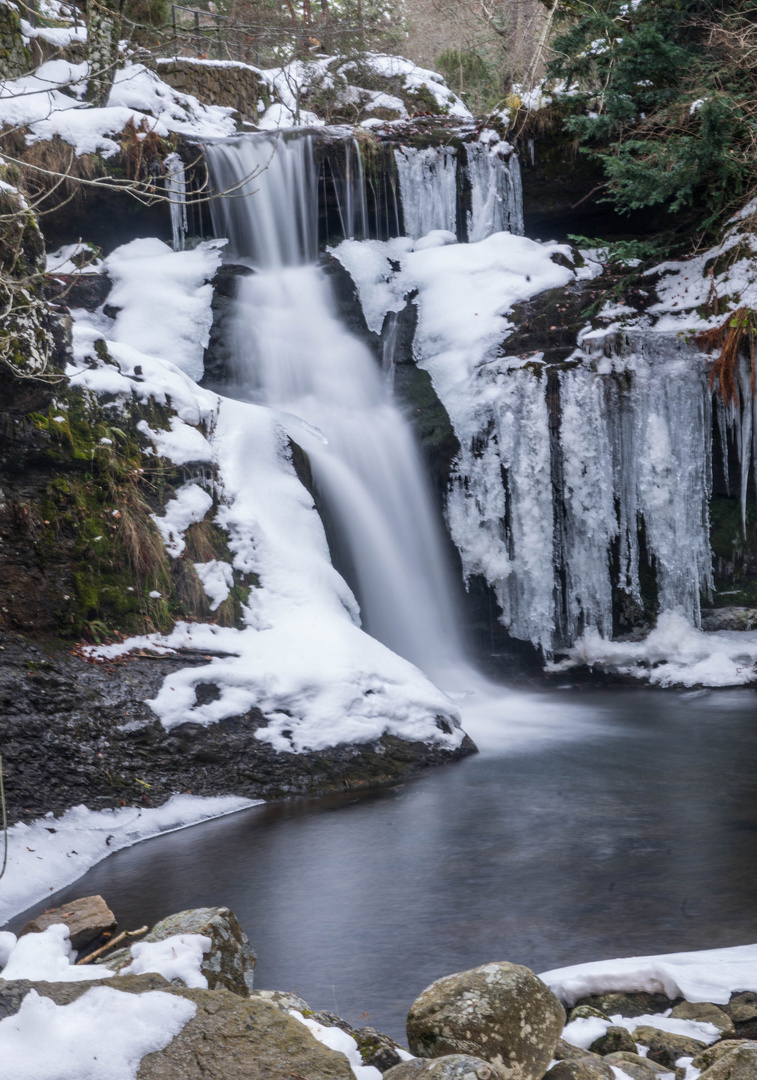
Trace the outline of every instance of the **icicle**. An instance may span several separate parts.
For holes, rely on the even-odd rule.
[[[584,368],[560,374],[561,419],[560,439],[562,452],[564,523],[562,560],[566,584],[565,632],[571,642],[588,626],[595,626],[607,638],[612,634],[612,592],[609,568],[610,543],[618,532],[614,503],[613,460],[603,379]]]
[[[481,382],[480,406],[473,415],[452,416],[462,444],[448,501],[448,518],[452,536],[460,551],[466,578],[481,573],[493,587],[503,613],[502,622],[516,638],[531,641],[546,653],[552,652],[554,625],[553,511],[549,428],[545,380],[526,370],[503,371],[488,365],[477,375]]]
[[[165,159],[166,174],[165,181],[165,186],[169,199],[170,212],[172,231],[172,243],[175,251],[184,251],[187,229],[186,181],[184,165],[178,153],[171,153]]]
[[[738,376],[741,394],[740,439],[740,501],[743,536],[746,537],[746,506],[753,437],[753,424],[751,384],[751,374],[745,358],[740,357]]]
[[[716,396],[716,412],[720,442],[726,494],[730,497],[730,478],[728,445],[728,437],[729,431],[724,403],[719,392]],[[755,458],[755,466],[757,469],[757,455]]]
[[[470,242],[480,241],[495,232],[508,231],[522,236],[523,230],[522,189],[518,159],[506,144],[500,142],[493,147],[479,143],[466,144],[467,170],[471,192],[471,210],[468,215],[468,238]]]
[[[417,149],[402,146],[394,149],[399,180],[401,201],[406,235],[416,240],[433,230],[456,231],[457,173],[457,151],[452,147]]]

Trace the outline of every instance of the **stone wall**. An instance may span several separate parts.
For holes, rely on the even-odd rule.
[[[185,58],[159,60],[157,66],[160,77],[176,90],[196,96],[206,104],[230,107],[236,110],[238,122],[257,123],[259,116],[258,104],[262,101],[266,109],[270,103],[270,92],[268,87],[255,69],[247,65],[233,63],[217,64]]]

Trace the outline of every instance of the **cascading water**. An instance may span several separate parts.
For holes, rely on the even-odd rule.
[[[310,135],[284,141],[265,136],[254,136],[208,147],[208,161],[217,190],[237,187],[246,197],[233,196],[212,203],[216,234],[228,236],[235,257],[248,260],[255,272],[240,280],[234,323],[234,347],[250,398],[301,420],[296,437],[309,454],[314,476],[355,584],[366,630],[428,672],[440,671],[462,653],[440,533],[411,431],[394,402],[381,368],[366,346],[347,332],[337,317],[327,280],[317,265],[317,188]],[[346,221],[359,222],[360,215],[346,213]]]

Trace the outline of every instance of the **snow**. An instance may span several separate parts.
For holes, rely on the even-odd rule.
[[[159,239],[147,238],[135,240],[118,248],[105,260],[104,269],[114,283],[107,302],[118,310],[114,325],[108,330],[108,338],[177,365],[194,380],[200,380],[203,372],[203,352],[208,342],[212,320],[210,305],[212,294],[211,281],[221,260],[222,241],[205,241],[190,251],[174,251]]]
[[[83,101],[90,67],[86,62],[75,64],[59,59],[42,64],[35,72],[17,79],[0,81],[0,123],[28,129],[27,143],[49,140],[56,136],[73,146],[77,155],[99,152],[108,158],[121,149],[117,137],[130,120],[139,129],[142,124],[162,137],[175,133],[202,138],[224,137],[235,132],[235,125],[231,117],[232,109],[203,105],[195,98],[175,90],[162,81],[157,74],[140,64],[130,64],[114,73],[114,83],[106,107],[94,107]]]
[[[8,864],[0,897],[0,926],[16,914],[76,880],[94,865],[110,854],[146,839],[257,805],[262,801],[229,796],[205,798],[186,794],[175,795],[159,808],[120,808],[116,810],[91,811],[82,805],[70,809],[57,819],[51,814],[34,821],[17,823],[8,830]]]
[[[381,1080],[382,1074],[378,1068],[364,1065],[355,1039],[351,1036],[337,1027],[328,1027],[309,1018],[305,1018],[301,1012],[291,1009],[289,1013],[308,1028],[318,1041],[329,1048],[346,1056],[356,1080]]]
[[[734,992],[757,991],[757,944],[718,949],[599,961],[546,971],[539,976],[569,1008],[582,997],[615,991],[662,993],[672,999],[680,996],[691,1002],[710,1002],[716,1004],[726,1004]]]
[[[232,567],[227,563],[215,560],[204,563],[194,563],[195,569],[206,593],[211,602],[211,611],[215,611],[227,598],[234,583]]]
[[[164,541],[166,549],[171,557],[176,558],[184,551],[185,545],[184,534],[191,524],[202,521],[213,505],[213,498],[205,489],[194,483],[188,482],[178,489],[174,498],[167,502],[164,515],[151,515]]]
[[[21,19],[20,23],[21,31],[24,37],[28,41],[34,38],[39,38],[58,48],[68,48],[74,43],[84,44],[87,40],[87,28],[81,21],[76,28],[72,25],[67,27],[44,27],[32,26],[27,20]]]
[[[607,1021],[597,1017],[578,1018],[567,1024],[561,1036],[571,1044],[588,1050],[593,1042],[604,1035],[609,1026],[622,1027],[631,1034],[639,1027],[652,1027],[658,1030],[694,1039],[709,1045],[721,1039],[721,1033],[713,1024],[692,1020],[677,1019],[664,1014],[644,1014],[630,1018],[614,1013]]]
[[[90,990],[70,1004],[61,1006],[31,990],[23,1000],[17,1014],[0,1020],[0,1057],[4,1076],[13,1080],[136,1080],[139,1064],[145,1055],[164,1049],[196,1013],[196,1004],[183,998],[157,991],[140,994],[121,993],[109,987],[98,987]]]
[[[201,971],[204,954],[211,950],[212,944],[210,937],[197,934],[179,934],[157,942],[137,942],[131,945],[132,962],[120,971],[120,975],[138,975],[150,972],[155,972],[162,975],[169,981],[179,978],[187,987],[208,989],[208,981]]]
[[[86,244],[80,242],[63,246],[53,252],[46,252],[46,273],[51,274],[71,275],[76,274],[98,274],[103,272],[103,263],[101,259],[95,258],[92,249]],[[90,261],[80,268],[73,261],[74,257],[86,254],[90,257]]]
[[[547,667],[553,672],[566,671],[583,664],[632,676],[664,687],[735,686],[754,682],[757,678],[757,631],[716,631],[706,632],[696,629],[684,615],[675,611],[662,611],[658,617],[656,626],[643,641],[607,641],[591,626],[566,653],[566,658]]]
[[[170,417],[170,431],[151,429],[145,420],[138,423],[139,430],[149,438],[159,456],[167,458],[177,465],[183,465],[193,462],[213,462],[214,453],[208,441],[201,431],[176,417]]]
[[[92,980],[110,976],[112,972],[91,965],[75,966],[76,951],[69,944],[69,928],[63,924],[54,924],[41,933],[32,933],[21,936],[10,952],[8,959],[2,970],[2,978],[6,980],[24,979],[47,982]]]

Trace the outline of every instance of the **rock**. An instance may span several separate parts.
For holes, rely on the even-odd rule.
[[[757,1075],[757,1046],[752,1043],[742,1043],[721,1056],[714,1064],[701,1073],[700,1080],[754,1080]]]
[[[605,1063],[620,1069],[632,1080],[656,1080],[657,1077],[670,1076],[670,1070],[664,1066],[645,1058],[634,1052],[621,1051],[607,1055],[603,1059]]]
[[[589,1006],[609,1016],[618,1015],[631,1018],[638,1016],[664,1012],[673,1007],[677,1003],[661,993],[635,992],[610,992],[600,995],[583,997],[576,1002],[576,1006]]]
[[[128,994],[157,990],[187,998],[197,1005],[197,1013],[166,1048],[144,1057],[136,1073],[136,1080],[292,1080],[292,1076],[318,1080],[355,1080],[347,1058],[317,1042],[307,1028],[272,1002],[259,998],[243,998],[226,990],[197,990],[173,986],[157,974],[120,977],[104,980],[105,985]],[[0,981],[0,1011],[5,1003],[14,1013],[31,988],[60,1005],[68,1004],[94,988],[90,982],[50,983],[22,981],[5,983]]]
[[[634,1030],[633,1037],[634,1041],[650,1048],[646,1059],[659,1063],[671,1069],[675,1069],[675,1062],[682,1057],[688,1057],[693,1058],[706,1048],[706,1044],[694,1039],[658,1030],[650,1026],[640,1026]]]
[[[148,934],[139,941],[155,942],[180,934],[201,934],[211,938],[211,949],[204,957],[201,967],[202,974],[208,979],[208,990],[225,989],[245,997],[249,994],[253,987],[253,973],[257,958],[234,913],[225,907],[192,909],[174,914],[158,922]],[[122,949],[101,961],[103,965],[116,972],[127,966],[131,961],[130,949]]]
[[[495,1076],[495,1070],[491,1064],[478,1057],[458,1054],[431,1059],[416,1058],[395,1066],[384,1073],[384,1080],[492,1080]]]
[[[251,998],[258,998],[264,1000],[269,1001],[281,1009],[287,1012],[292,1009],[308,1014],[312,1012],[305,1000],[293,993],[281,991],[261,990],[253,990],[247,995]]]
[[[709,1023],[716,1027],[722,1039],[731,1039],[735,1037],[736,1031],[733,1021],[723,1010],[710,1003],[696,1003],[684,1001],[672,1010],[671,1017],[679,1019],[692,1020]]]
[[[605,1064],[601,1057],[587,1056],[576,1059],[565,1059],[552,1066],[544,1076],[543,1080],[615,1080],[615,1075],[609,1065]]]
[[[591,1006],[581,1005],[572,1009],[569,1018],[569,1022],[578,1019],[586,1019],[595,1017],[609,1022],[610,1017],[598,1009]]]
[[[340,1017],[326,1010],[315,1012],[307,1010],[304,1016],[328,1027],[337,1027],[355,1039],[364,1065],[368,1065],[378,1068],[382,1073],[400,1064],[403,1060],[397,1043],[388,1036],[371,1027],[357,1029]]]
[[[590,1052],[574,1045],[561,1038],[559,1038],[557,1044],[553,1052],[553,1058],[560,1060],[580,1058],[587,1056],[591,1056]]]
[[[628,1031],[623,1027],[612,1025],[607,1030],[604,1035],[594,1041],[590,1047],[591,1051],[603,1056],[622,1051],[636,1053],[636,1044]]]
[[[722,1006],[723,1011],[732,1019],[739,1037],[751,1039],[757,1038],[757,993],[750,991],[733,994],[728,1004]]]
[[[173,992],[190,999],[197,1005],[197,1013],[166,1048],[143,1058],[137,1073],[137,1080],[291,1080],[292,1075],[310,1080],[354,1080],[347,1057],[319,1043],[305,1026],[271,1002],[259,998],[245,999],[224,990],[195,990],[171,988]]]
[[[707,1070],[721,1058],[732,1050],[747,1047],[757,1049],[757,1042],[737,1040],[725,1040],[708,1047],[694,1058],[692,1062],[692,1066],[703,1072]]]
[[[456,1053],[480,1057],[494,1065],[505,1080],[541,1080],[549,1063],[565,1022],[565,1011],[551,990],[528,968],[505,962],[494,962],[440,979],[424,990],[408,1012],[407,1031],[410,1050],[416,1055],[436,1058]]]
[[[19,933],[19,937],[31,933],[40,933],[52,925],[62,923],[69,927],[71,944],[74,949],[79,950],[90,944],[103,934],[112,931],[117,925],[115,917],[101,896],[97,895],[79,899],[47,912],[28,922]]]

